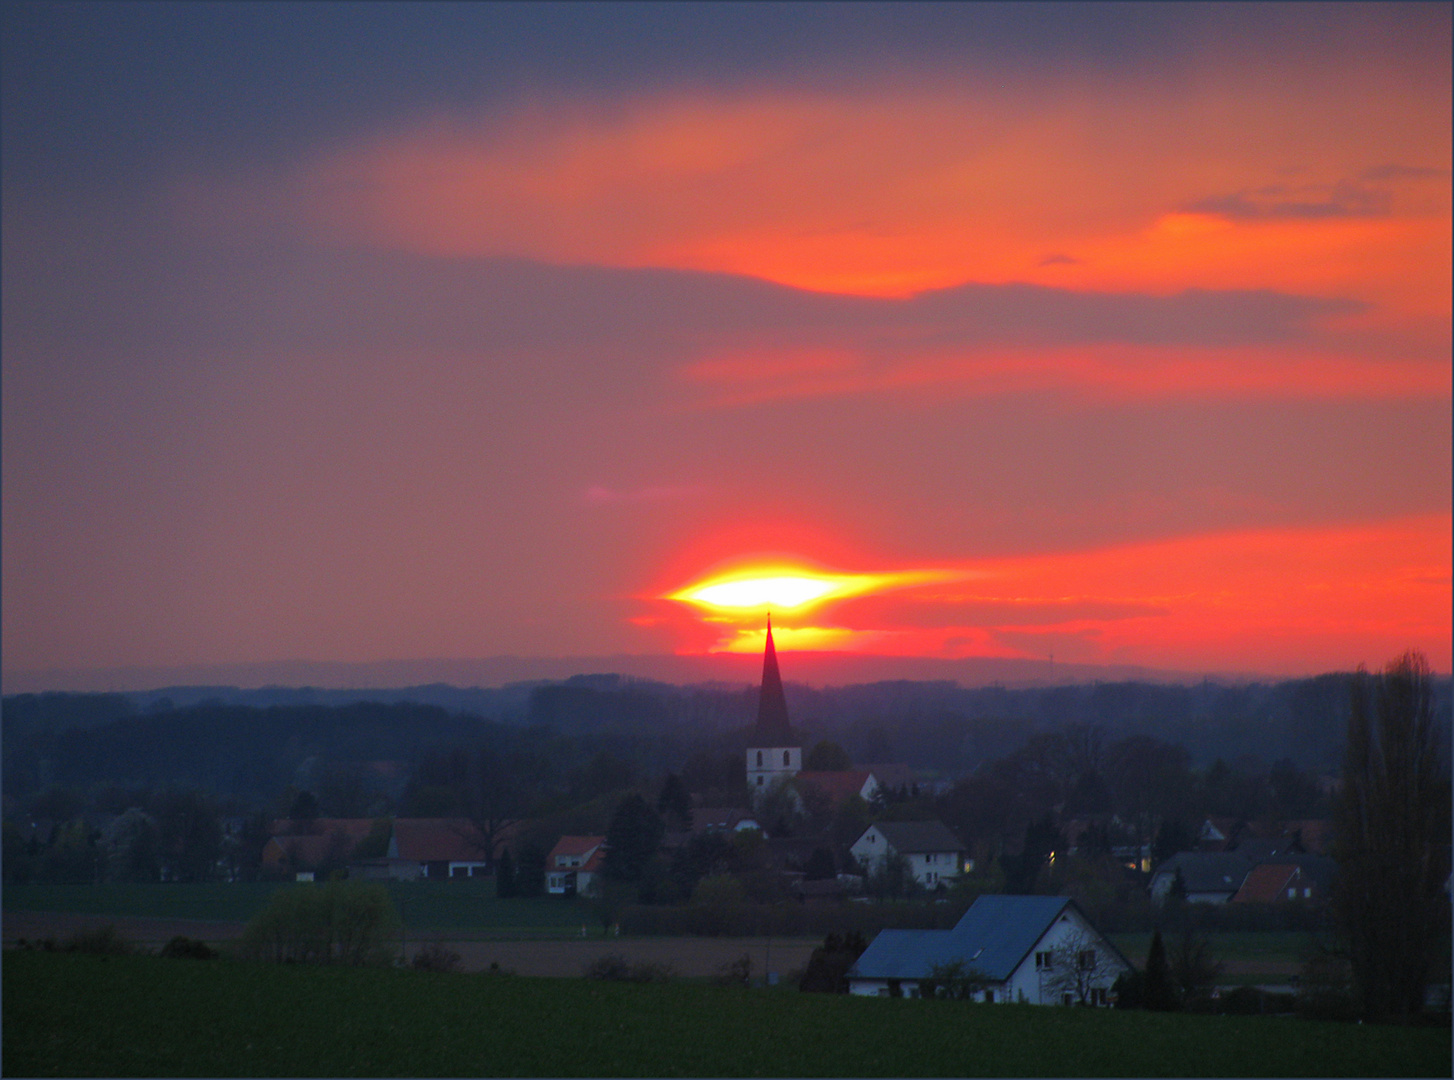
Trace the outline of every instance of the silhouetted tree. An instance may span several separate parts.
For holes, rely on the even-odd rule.
[[[1193,850],[1196,845],[1196,837],[1183,820],[1178,818],[1169,818],[1163,820],[1157,832],[1152,851],[1153,865],[1159,865],[1178,853]]]
[[[848,993],[847,971],[866,949],[867,944],[862,934],[856,931],[849,931],[845,936],[829,933],[822,946],[814,949],[799,985],[800,991],[823,993]]]
[[[805,868],[805,880],[824,880],[836,877],[836,871],[832,852],[826,848],[818,847],[813,850]]]
[[[808,750],[803,759],[803,768],[807,771],[842,771],[851,768],[851,759],[845,750],[837,743],[825,739],[820,741]]]
[[[676,773],[669,773],[664,780],[657,801],[657,811],[676,831],[689,831],[692,827],[692,810],[690,796],[681,778]]]
[[[1178,1006],[1178,999],[1172,980],[1164,943],[1160,930],[1156,930],[1153,935],[1146,962],[1144,982],[1141,989],[1144,1008],[1154,1011],[1174,1011]]]
[[[1003,859],[1006,876],[1006,890],[1015,894],[1026,894],[1032,891],[1041,870],[1047,863],[1052,853],[1063,846],[1063,840],[1051,817],[1047,815],[1027,825],[1021,853],[1018,857]]]
[[[1346,938],[1359,1005],[1365,1019],[1408,1019],[1422,1010],[1429,967],[1430,944],[1439,919],[1439,880],[1435,870],[1435,843],[1449,816],[1448,768],[1437,752],[1428,663],[1421,654],[1410,652],[1390,663],[1381,676],[1373,679],[1360,672],[1353,680],[1342,790],[1337,805],[1336,855],[1341,865],[1335,905]]]
[[[517,884],[515,878],[515,863],[510,851],[507,847],[502,853],[496,867],[496,894],[498,898],[510,898],[517,895]]]
[[[319,817],[320,811],[318,799],[311,791],[303,790],[298,793],[289,810],[289,818],[296,823],[303,824],[310,824]]]
[[[603,875],[610,879],[624,881],[639,881],[658,850],[664,833],[664,826],[660,816],[651,808],[639,794],[631,794],[620,801],[606,832],[606,852],[602,868]]]
[[[546,851],[537,844],[527,841],[520,845],[514,874],[517,894],[522,897],[534,897],[542,895],[545,890]]]

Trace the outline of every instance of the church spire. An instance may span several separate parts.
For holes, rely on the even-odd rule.
[[[763,671],[755,733],[756,746],[786,746],[791,737],[787,708],[773,639],[769,612],[767,627]]]

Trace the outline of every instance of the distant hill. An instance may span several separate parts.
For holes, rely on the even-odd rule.
[[[440,685],[489,688],[530,681],[557,681],[584,673],[610,673],[680,685],[708,683],[756,683],[761,672],[759,655],[722,653],[709,655],[629,654],[588,657],[528,657],[503,656],[466,660],[433,659],[343,663],[290,660],[265,663],[161,667],[127,667],[7,672],[3,677],[3,694],[52,692],[138,692],[178,686],[221,686],[242,688],[295,687],[342,690]],[[950,659],[827,652],[782,652],[785,678],[816,687],[900,680],[954,682],[966,687],[1056,685],[1130,681],[1191,684],[1209,678],[1223,682],[1265,681],[1274,677],[1234,673],[1168,671],[1141,667],[1054,663],[1048,660],[977,658]]]

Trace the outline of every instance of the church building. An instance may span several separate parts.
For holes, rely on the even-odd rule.
[[[794,739],[790,726],[784,692],[774,645],[769,615],[767,629],[763,671],[753,743],[746,751],[747,781],[755,799],[775,783],[794,777],[802,769],[802,747],[791,745]]]

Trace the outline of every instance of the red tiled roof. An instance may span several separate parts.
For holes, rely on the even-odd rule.
[[[1247,875],[1231,902],[1272,902],[1284,898],[1289,885],[1300,877],[1300,870],[1296,865],[1265,863],[1253,868]]]
[[[366,818],[320,818],[304,820],[281,818],[269,822],[268,834],[276,836],[328,835],[340,831],[357,841],[367,836],[373,827],[376,819]]]
[[[914,770],[902,763],[861,763],[857,770],[870,773],[879,784],[896,788],[914,785],[917,780]]]
[[[394,821],[393,839],[399,857],[417,862],[484,862],[486,858],[484,838],[470,821],[462,818],[418,819],[399,818]]]
[[[263,849],[263,862],[268,865],[277,865],[287,858],[295,867],[306,868],[315,867],[326,859],[332,857],[348,858],[356,846],[369,835],[375,823],[373,819],[320,819],[309,822],[310,831],[306,833],[295,833],[288,830],[295,823],[286,818],[271,822],[270,829],[274,834]]]
[[[599,849],[606,839],[602,836],[562,836],[550,852],[548,856],[548,865],[552,865],[556,856],[573,857],[583,857],[594,849]]]
[[[283,835],[272,837],[263,848],[262,860],[265,865],[278,865],[285,861],[297,869],[315,868],[328,858],[348,859],[358,842],[346,836],[339,840],[340,832],[324,835],[313,834],[296,836]]]
[[[860,795],[870,776],[867,771],[851,770],[828,772],[799,772],[793,779],[799,786],[806,785],[816,788],[829,796],[830,800],[835,803],[854,795]]]

